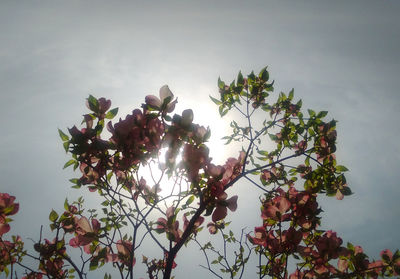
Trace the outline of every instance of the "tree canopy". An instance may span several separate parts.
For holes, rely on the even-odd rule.
[[[89,111],[83,116],[82,127],[73,126],[66,132],[58,130],[65,150],[71,157],[64,167],[72,167],[80,173],[80,177],[71,179],[72,187],[84,191],[84,195],[98,195],[99,205],[95,208],[86,208],[83,197],[73,201],[65,200],[63,213],[52,209],[49,215],[51,236],[41,237],[28,251],[21,236],[9,236],[11,217],[18,212],[19,206],[15,197],[5,193],[0,193],[0,272],[11,278],[17,278],[17,271],[25,278],[90,278],[90,272],[107,266],[116,270],[114,277],[137,278],[135,271],[138,265],[144,265],[148,278],[172,278],[174,269],[180,266],[175,257],[190,242],[195,243],[204,255],[204,262],[201,266],[210,272],[210,277],[223,278],[243,278],[245,269],[254,270],[254,278],[364,278],[391,277],[400,274],[400,252],[386,249],[381,252],[381,260],[370,260],[361,247],[343,241],[335,232],[322,230],[320,226],[322,209],[317,200],[317,195],[325,195],[340,200],[352,194],[345,177],[346,167],[336,162],[336,121],[327,117],[327,111],[302,110],[302,101],[295,99],[294,92],[274,94],[274,81],[270,80],[268,69],[264,67],[257,75],[253,72],[245,76],[240,72],[231,84],[218,79],[219,96],[209,96],[217,107],[221,117],[232,113],[231,133],[223,138],[228,145],[240,146],[236,157],[227,158],[224,165],[214,164],[207,144],[211,130],[193,122],[194,116],[190,108],[179,114],[173,112],[178,101],[167,85],[160,87],[159,96],[149,95],[141,106],[117,121],[113,120],[118,112],[118,108],[112,108],[110,99],[88,96],[86,104]],[[240,235],[229,230],[230,223],[236,221],[232,213],[238,209],[237,202],[240,196],[234,188],[239,181],[247,181],[248,191],[259,192],[260,211],[247,213],[260,216],[259,224],[251,231],[242,230]],[[147,255],[145,247],[148,240],[158,249],[157,255]],[[210,234],[210,241],[205,242],[200,238],[200,234]],[[223,242],[221,250],[214,243],[219,241]],[[104,278],[112,278],[106,268]],[[228,215],[232,222],[225,221]]]

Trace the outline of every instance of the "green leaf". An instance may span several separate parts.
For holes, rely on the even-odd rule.
[[[78,178],[73,178],[69,180],[70,182],[74,184],[78,184],[79,180]]]
[[[229,109],[224,109],[224,106],[220,106],[219,109],[219,113],[221,117],[222,117],[228,113]]]
[[[292,89],[289,93],[288,99],[289,98],[291,101],[293,99],[294,95],[294,89]]]
[[[52,210],[50,214],[49,215],[49,219],[51,222],[55,222],[57,220],[58,216],[57,212],[53,210]]]
[[[348,195],[352,195],[352,192],[350,188],[348,187],[342,187],[344,188],[340,189],[340,191],[343,195],[348,196]]]
[[[110,181],[113,175],[113,172],[112,171],[108,173],[107,176],[107,181]]]
[[[348,168],[344,167],[346,166],[341,165],[337,165],[336,167],[336,171],[340,172],[344,172],[348,171]]]
[[[237,86],[243,86],[244,84],[244,79],[242,73],[239,71],[237,79]]]
[[[76,160],[72,159],[67,162],[65,164],[63,168],[64,169],[70,166],[76,162],[74,161]]]
[[[221,115],[221,117],[225,116],[228,112],[230,110],[227,109],[223,111]]]
[[[308,109],[309,116],[311,117],[315,116],[315,111],[314,110]]]
[[[88,99],[87,97],[88,105],[90,109],[91,110],[96,113],[97,112],[99,111],[99,104],[97,99],[91,95],[89,95]]]
[[[257,150],[258,154],[265,156],[268,156],[269,153],[266,151],[261,150]]]
[[[9,270],[7,266],[6,265],[3,269],[6,275],[6,278],[8,278],[9,272]]]
[[[223,103],[217,99],[212,97],[213,96],[209,96],[212,101],[217,105],[221,105]]]
[[[190,196],[186,202],[186,205],[190,205],[194,200],[194,196],[192,196],[194,195]]]
[[[69,206],[67,198],[66,197],[64,204],[64,208],[65,210],[69,210]]]
[[[102,202],[101,205],[104,206],[108,206],[109,205],[109,201],[106,200]]]
[[[225,85],[225,84],[220,78],[219,76],[218,81],[218,85],[219,89],[224,89]]]
[[[249,84],[254,81],[256,77],[254,73],[254,71],[252,71],[248,76],[247,75],[248,79]]]
[[[50,227],[51,231],[53,231],[57,228],[56,224],[52,223],[51,222]]]
[[[306,157],[305,161],[304,161],[306,166],[310,166],[310,157]]]
[[[115,108],[107,112],[106,116],[104,116],[108,119],[113,119],[118,112],[118,108]]]
[[[69,148],[70,142],[69,141],[65,141],[63,144],[64,149],[67,153]]]
[[[67,136],[62,130],[58,129],[59,135],[62,140],[63,142],[64,140],[64,142],[69,140],[68,134]]]
[[[325,117],[328,113],[328,111],[322,111],[318,113],[317,118],[321,118]]]
[[[302,100],[301,99],[295,104],[300,108],[302,107]]]
[[[98,260],[97,258],[93,258],[90,263],[89,271],[90,270],[94,270],[98,268]]]
[[[267,82],[269,79],[269,74],[267,70],[267,67],[264,68],[260,71],[259,76],[264,82]]]

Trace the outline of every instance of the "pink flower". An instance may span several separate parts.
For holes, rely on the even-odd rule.
[[[254,237],[253,237],[249,235],[248,236],[249,239],[252,244],[261,246],[266,247],[267,245],[267,233],[264,227],[262,226],[260,227],[255,227],[254,232]]]
[[[14,203],[15,199],[15,196],[10,196],[9,194],[5,193],[0,193],[0,224],[4,224],[5,222],[5,217],[11,215],[13,215],[17,213],[19,209],[19,203]]]
[[[10,229],[10,228],[9,224],[0,224],[0,237],[4,234],[8,232]]]
[[[227,208],[229,208],[233,213],[237,208],[237,202],[238,196],[236,195],[226,200],[227,196],[225,192],[224,195],[221,195],[216,202],[217,204],[215,209],[212,215],[212,219],[214,223],[225,218],[227,214]]]
[[[0,238],[3,234],[7,233],[10,229],[10,226],[8,225],[7,216],[13,215],[17,213],[19,209],[19,205],[18,203],[14,203],[15,199],[15,196],[10,196],[9,194],[5,193],[0,193]]]
[[[218,227],[217,224],[213,223],[214,222],[209,222],[207,225],[208,229],[211,235],[212,234],[216,234],[217,232]]]
[[[246,153],[242,150],[239,155],[238,159],[233,158],[229,158],[225,164],[224,166],[225,170],[222,180],[223,184],[226,184],[236,178],[240,173],[242,169],[244,162],[245,164],[244,160]]]
[[[217,179],[217,178],[221,177],[224,172],[225,172],[225,168],[224,167],[219,165],[217,166],[211,163],[207,165],[206,173],[210,175],[212,177]]]
[[[158,218],[157,223],[156,221],[157,226],[155,230],[159,233],[163,233],[164,231],[167,235],[167,238],[172,241],[177,242],[179,241],[181,237],[183,232],[179,229],[179,221],[175,221],[174,206],[173,208],[172,206],[167,209],[166,214],[167,219],[163,218]]]
[[[169,113],[173,111],[178,100],[172,101],[174,97],[174,96],[167,85],[164,85],[164,86],[160,88],[159,93],[160,98],[157,97],[153,95],[149,95],[145,97],[145,100],[146,104],[153,108],[164,111]]]
[[[76,236],[70,240],[69,244],[73,247],[84,246],[91,244],[93,241],[97,239],[97,235],[99,230],[100,230],[100,223],[95,219],[91,219],[91,225],[86,217],[81,217],[80,219],[76,218],[75,219],[75,224],[76,228],[75,230]],[[85,252],[89,251],[90,250],[86,249]]]
[[[194,225],[193,230],[196,231],[196,230],[204,221],[205,220],[204,217],[200,216],[199,216],[195,222]],[[183,226],[183,231],[186,231],[188,224],[189,226],[189,221],[184,213],[183,218],[184,223]]]
[[[285,249],[287,251],[291,253],[292,252],[296,250],[302,239],[303,235],[301,231],[297,231],[292,227],[291,227],[287,230],[283,231],[282,236],[282,245]]]
[[[89,100],[86,101],[86,104],[87,108],[97,113],[101,116],[102,116],[102,114],[104,119],[104,114],[111,106],[111,100],[108,100],[102,97],[97,100],[98,103],[98,107],[97,108],[91,107],[90,103],[89,105]]]
[[[325,234],[320,237],[316,243],[316,247],[320,255],[325,255],[329,258],[335,259],[339,257],[340,247],[343,241],[340,237],[337,237],[336,232],[330,231],[326,231]]]
[[[302,272],[297,269],[296,270],[294,273],[290,274],[289,279],[303,279],[304,277],[304,276],[303,272]]]
[[[208,157],[209,151],[207,147],[203,145],[199,147],[196,146],[191,144],[187,144],[184,146],[183,153],[183,165],[186,170],[188,174],[188,177],[190,181],[197,181],[198,179],[199,169],[204,168],[209,161],[210,160]]]
[[[281,220],[281,221],[285,219],[287,217],[283,215],[290,209],[291,205],[290,201],[286,198],[282,196],[278,196],[269,201],[265,202],[262,207],[262,215],[261,215],[263,219]]]
[[[131,242],[124,240],[119,240],[116,245],[118,253],[118,257],[121,262],[122,263],[129,266],[130,264],[128,263],[132,262],[132,266],[134,266],[136,262],[136,258],[132,256],[133,257],[132,261],[130,261],[132,250],[132,246],[133,246]]]

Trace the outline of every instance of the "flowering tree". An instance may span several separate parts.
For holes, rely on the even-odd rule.
[[[34,246],[34,251],[28,253],[20,236],[13,236],[6,241],[11,216],[17,213],[19,206],[14,197],[6,193],[0,194],[0,272],[11,278],[16,277],[16,269],[26,278],[87,278],[90,271],[106,266],[113,266],[122,278],[136,278],[135,269],[140,261],[145,267],[149,278],[171,278],[173,270],[178,267],[174,257],[190,242],[196,243],[204,255],[205,268],[216,278],[242,278],[251,257],[259,260],[254,273],[260,278],[365,278],[390,277],[400,274],[400,251],[382,250],[380,260],[370,260],[361,247],[350,244],[344,245],[342,240],[334,231],[324,231],[319,228],[321,209],[317,202],[317,195],[323,194],[340,200],[351,194],[344,175],[347,167],[337,164],[335,154],[336,122],[323,120],[328,112],[308,110],[307,114],[303,114],[301,101],[294,101],[293,89],[289,94],[280,93],[274,102],[269,100],[274,87],[265,68],[257,75],[251,73],[246,78],[239,72],[237,79],[228,85],[218,79],[219,97],[210,99],[218,106],[221,117],[234,110],[240,118],[231,122],[232,134],[225,137],[226,143],[239,142],[242,147],[236,158],[228,158],[223,166],[213,164],[207,146],[210,130],[193,122],[193,110],[184,110],[181,115],[173,113],[177,101],[167,85],[162,87],[158,97],[151,95],[146,97],[141,109],[136,109],[122,120],[111,122],[119,109],[111,109],[111,100],[89,96],[87,106],[90,112],[83,117],[84,128],[73,127],[66,133],[59,131],[65,149],[72,157],[65,165],[80,170],[81,176],[70,180],[76,189],[85,188],[102,200],[98,209],[85,209],[83,199],[72,202],[65,200],[63,212],[50,211],[49,220],[53,236],[46,239],[40,238]],[[228,213],[237,210],[238,195],[228,195],[227,190],[235,191],[235,183],[245,179],[251,189],[260,193],[261,212],[251,212],[262,217],[252,233],[243,231],[239,238],[226,229],[230,223],[224,221]],[[201,243],[200,234],[222,235],[223,247],[221,251],[215,248],[212,241]],[[146,241],[152,241],[159,251],[154,258],[141,249]],[[232,254],[227,253],[227,244],[237,248]],[[112,278],[107,272],[103,278]],[[32,258],[37,264],[32,266]],[[27,264],[26,257],[31,259]]]

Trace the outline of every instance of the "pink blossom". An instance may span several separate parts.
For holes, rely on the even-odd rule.
[[[236,211],[237,207],[237,202],[238,196],[236,195],[228,199],[226,199],[227,195],[225,194],[226,195],[222,195],[218,198],[216,207],[212,215],[212,219],[214,223],[215,222],[221,220],[225,218],[227,214],[227,208],[229,208],[229,210],[233,212]]]
[[[200,216],[199,216],[195,222],[194,224],[194,228],[192,229],[196,230],[204,221],[205,220],[204,217]],[[184,222],[183,227],[183,231],[186,231],[188,224],[189,226],[189,221],[184,213],[183,217],[182,217]]]
[[[73,247],[84,246],[91,244],[97,237],[98,232],[100,229],[100,223],[95,219],[91,219],[91,225],[86,217],[81,217],[80,219],[76,218],[75,217],[75,221],[76,231],[75,229],[76,236],[70,240],[69,244]],[[87,249],[84,251],[88,251]]]
[[[133,246],[131,242],[124,240],[119,240],[116,245],[118,253],[118,257],[121,262],[122,263],[129,266],[131,261],[132,263],[132,266],[134,266],[136,262],[136,258],[132,256],[133,257],[132,261],[130,259],[131,259],[132,247]]]
[[[282,196],[278,196],[269,201],[265,202],[262,207],[262,215],[261,215],[263,219],[282,220],[284,220],[284,214],[290,209],[291,205],[290,201],[286,198]]]
[[[173,111],[178,100],[172,101],[174,97],[174,96],[167,85],[165,85],[160,88],[159,93],[160,98],[157,97],[153,95],[149,95],[145,97],[145,100],[146,104],[154,108],[161,110],[165,109],[166,110],[164,111],[169,113]]]

